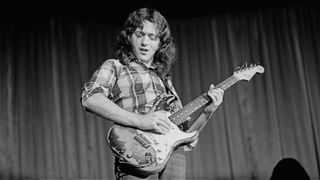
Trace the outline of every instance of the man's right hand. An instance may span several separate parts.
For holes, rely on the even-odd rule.
[[[168,115],[166,111],[156,111],[154,112],[150,112],[139,117],[139,129],[155,131],[156,133],[165,134],[167,133],[173,128],[174,124],[168,119]]]

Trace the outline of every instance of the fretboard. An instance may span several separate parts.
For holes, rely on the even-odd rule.
[[[207,92],[206,92],[192,101],[186,105],[184,107],[173,114],[169,116],[169,118],[174,124],[179,125],[183,123],[189,119],[187,119],[192,113],[196,112],[196,111],[209,103],[210,103],[211,99],[207,94]],[[230,76],[230,77],[226,79],[215,87],[216,88],[220,88],[224,90],[228,89],[230,87],[234,84],[240,80],[233,76]]]

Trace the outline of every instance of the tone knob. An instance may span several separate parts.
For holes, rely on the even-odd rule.
[[[126,157],[128,158],[132,158],[134,156],[131,154],[127,154]]]

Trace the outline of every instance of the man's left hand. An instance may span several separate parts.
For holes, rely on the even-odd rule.
[[[214,112],[218,107],[222,103],[224,94],[224,90],[220,88],[214,88],[214,86],[212,83],[209,88],[208,95],[212,100],[211,104],[208,105],[204,110],[206,114],[210,114]]]

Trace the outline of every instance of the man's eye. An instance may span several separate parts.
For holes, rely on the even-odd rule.
[[[147,35],[150,39],[154,41],[158,39],[159,36],[155,34],[151,33],[149,34],[147,34]],[[137,32],[134,32],[135,36],[139,38],[140,38],[146,35],[144,32],[139,31],[135,31]]]
[[[152,40],[157,40],[158,36],[153,34],[152,34],[148,36],[150,37],[149,38]]]
[[[144,36],[144,33],[137,31],[136,33],[135,31],[135,35],[138,37],[140,37]]]

